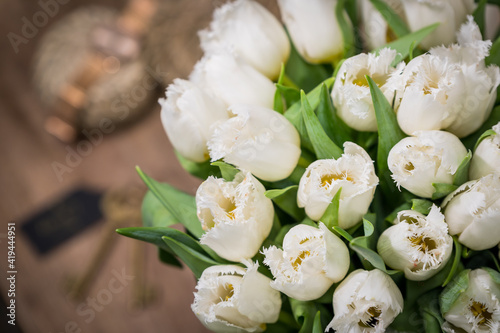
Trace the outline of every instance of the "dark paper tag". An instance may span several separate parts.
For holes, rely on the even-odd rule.
[[[99,205],[101,194],[80,189],[71,193],[47,209],[41,212],[22,224],[21,228],[30,240],[39,253],[44,254],[48,252],[93,224],[100,220],[102,216]]]

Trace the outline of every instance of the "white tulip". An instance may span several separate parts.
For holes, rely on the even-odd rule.
[[[443,215],[438,207],[433,205],[430,212],[427,216],[412,210],[406,210],[399,212],[393,226],[385,230],[379,238],[377,246],[377,250],[384,261],[391,268],[403,271],[407,280],[421,281],[426,280],[441,270],[447,263],[451,255],[453,247],[453,239],[448,233],[448,228]]]
[[[352,128],[359,131],[377,131],[377,123],[370,90],[365,75],[370,76],[375,82],[381,90],[389,102],[392,103],[396,90],[402,90],[404,87],[398,79],[404,67],[404,62],[401,62],[395,69],[391,65],[397,55],[397,51],[387,48],[381,50],[378,56],[374,54],[359,54],[348,59],[342,64],[336,78],[331,94],[334,106],[336,107],[339,117],[348,125]]]
[[[290,229],[285,236],[283,242],[283,250],[272,246],[262,252],[265,256],[264,263],[270,268],[275,280],[271,283],[271,287],[282,292],[292,298],[304,301],[313,300],[320,297],[336,282],[342,280],[348,271],[350,259],[347,247],[342,240],[331,232],[324,224],[320,222],[319,229],[308,225],[300,224]]]
[[[335,15],[335,7],[338,0],[311,0],[307,1],[299,0],[278,0],[283,20],[287,28],[291,38],[299,54],[307,61],[313,63],[326,63],[342,58],[344,50],[344,43],[341,30]]]
[[[197,284],[192,310],[202,323],[209,329],[215,332],[234,333],[245,331],[250,332],[264,332],[267,323],[273,323],[277,321],[281,307],[281,298],[279,293],[270,287],[271,280],[257,271],[258,264],[252,264],[246,269],[233,265],[212,266],[204,270]]]
[[[391,29],[381,14],[373,5],[370,0],[362,0],[360,3],[360,15],[362,26],[362,37],[368,49],[373,50],[381,47],[390,42],[394,41],[397,37]],[[402,19],[405,19],[404,11],[401,0],[384,0],[384,2],[390,6]]]
[[[326,329],[328,331],[331,327],[337,332],[362,333],[377,332],[375,333],[384,332],[394,319],[403,309],[403,298],[401,292],[391,278],[385,273],[376,269],[369,271],[358,269],[347,276],[336,289],[333,296],[333,301],[334,317]]]
[[[298,207],[305,207],[306,214],[314,221],[319,221],[336,194],[342,187],[340,198],[339,215],[339,227],[346,229],[357,224],[367,212],[374,195],[375,190],[378,183],[378,178],[375,173],[373,161],[363,148],[351,142],[344,142],[344,154],[338,159],[318,160],[309,165],[300,181],[297,198]]]
[[[478,179],[492,173],[500,173],[500,122],[492,128],[496,134],[487,137],[481,141],[474,152],[471,162],[469,172],[470,179]]]
[[[460,294],[448,312],[444,313],[445,322],[442,327],[445,332],[452,333],[465,331],[465,332],[488,333],[495,333],[500,332],[500,285],[492,279],[491,275],[483,269],[477,269],[468,272],[468,285],[466,290],[462,289]]]
[[[438,47],[431,49],[429,53],[415,58],[409,62],[403,73],[403,79],[406,83],[406,88],[402,91],[397,92],[396,102],[400,104],[397,113],[398,122],[402,130],[410,135],[419,130],[438,130],[443,129],[453,133],[459,137],[464,137],[474,132],[482,125],[489,115],[493,106],[496,96],[496,89],[500,83],[500,72],[497,66],[484,67],[484,59],[489,53],[491,41],[483,41],[477,26],[470,17],[468,23],[463,25],[458,35],[458,44],[447,47]]]
[[[434,46],[452,44],[456,39],[456,32],[466,20],[467,15],[472,14],[475,7],[474,0],[404,0],[402,3],[406,16],[407,22],[411,31],[416,31],[427,26],[439,22],[439,26],[420,43],[424,48],[429,49]]]
[[[262,107],[247,105],[232,105],[229,109],[235,116],[220,124],[214,129],[214,134],[208,144],[210,155],[213,161],[223,158],[225,162],[232,164],[243,170],[249,171],[255,176],[267,181],[277,181],[287,178],[297,165],[301,153],[300,146],[300,138],[296,129],[283,115],[270,109]]]
[[[467,154],[467,150],[460,140],[454,135],[450,133],[442,131],[421,131],[415,133],[415,137],[407,137],[398,142],[390,151],[388,157],[388,166],[398,187],[403,187],[415,195],[426,198],[431,198],[435,190],[432,184],[437,183],[453,184],[453,177],[461,163]]]
[[[231,47],[240,57],[257,70],[271,79],[276,79],[279,75],[281,68],[281,64],[287,61],[290,51],[290,44],[283,26],[270,12],[256,1],[248,0],[239,0],[227,3],[215,11],[209,30],[200,31],[201,46],[207,53],[213,48],[222,45]]]
[[[220,178],[210,177],[198,187],[196,195],[197,215],[206,233],[201,236],[200,243],[208,246],[224,259],[239,262],[252,257],[257,253],[262,243],[269,234],[273,224],[274,210],[271,200],[264,195],[265,187],[249,173],[239,172],[231,182]]]
[[[169,85],[166,91],[166,99],[158,99],[161,106],[161,120],[168,137],[174,148],[184,157],[195,162],[203,162],[209,158],[207,143],[212,134],[213,125],[218,122],[230,118],[223,103],[219,100],[209,95],[192,83],[188,81],[179,79],[175,79],[173,83]],[[190,133],[189,137],[186,137],[186,133]]]
[[[451,235],[459,235],[458,241],[473,250],[484,250],[495,246],[500,243],[500,174],[490,174],[477,180],[470,181],[462,185],[455,191],[446,197],[443,203],[445,217]]]
[[[200,87],[218,97],[228,106],[239,103],[257,105],[272,108],[274,103],[274,96],[276,88],[273,82],[265,76],[244,61],[233,52],[222,48],[206,54],[195,66],[190,76],[190,80],[195,83]]]

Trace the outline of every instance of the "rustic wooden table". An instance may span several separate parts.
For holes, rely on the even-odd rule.
[[[157,106],[133,125],[105,136],[101,143],[92,147],[92,152],[59,181],[51,165],[54,161],[63,163],[67,153],[66,146],[43,131],[44,112],[36,93],[30,84],[32,57],[39,40],[51,25],[75,8],[93,3],[120,8],[125,1],[43,0],[39,2],[21,0],[17,1],[0,1],[0,31],[2,35],[0,53],[0,252],[0,297],[7,301],[8,282],[5,276],[7,269],[7,223],[16,222],[16,263],[17,267],[16,294],[16,329],[29,333],[90,332],[205,332],[204,328],[190,310],[196,280],[189,270],[167,267],[157,260],[155,248],[148,245],[147,251],[145,279],[156,295],[156,299],[144,309],[131,309],[128,304],[132,296],[131,284],[127,278],[120,280],[121,286],[116,284],[116,275],[132,275],[130,257],[135,241],[116,235],[117,244],[88,293],[89,298],[77,303],[69,297],[65,286],[69,278],[80,275],[93,255],[105,226],[103,222],[94,225],[46,255],[39,255],[20,230],[22,222],[36,212],[48,206],[74,188],[82,186],[100,191],[130,183],[141,183],[133,167],[138,165],[156,179],[167,182],[193,195],[200,181],[185,173],[179,165],[167,140],[159,119],[159,110]],[[196,31],[208,24],[213,8],[224,1],[164,0],[171,8],[172,32],[164,41],[175,46],[167,56],[173,59],[172,68],[166,68],[172,79],[178,76],[186,76],[201,53],[197,45]],[[41,3],[55,3],[58,10],[37,32],[14,47],[7,36],[11,31],[21,36],[24,20],[30,20],[42,9]],[[12,327],[5,325],[6,317],[2,314],[0,331],[14,331]]]

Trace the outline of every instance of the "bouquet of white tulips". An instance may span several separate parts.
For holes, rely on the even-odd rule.
[[[260,4],[251,0],[236,0],[216,9],[210,26],[199,34],[204,55],[187,80],[177,79],[166,89],[166,98],[161,100],[161,121],[184,169],[204,180],[194,197],[156,181],[137,169],[149,189],[143,201],[143,227],[119,229],[118,233],[157,245],[163,263],[191,268],[198,281],[191,309],[204,325],[215,332],[487,332],[500,333],[500,267],[498,261],[500,237],[500,106],[496,96],[500,80],[500,38],[492,43],[485,35],[495,39],[497,31],[491,31],[487,12],[498,9],[500,1],[439,0],[278,0],[284,25]],[[168,227],[178,222],[184,225],[186,233]]]

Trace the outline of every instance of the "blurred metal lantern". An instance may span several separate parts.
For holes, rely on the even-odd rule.
[[[160,72],[165,74],[168,73],[168,80],[165,76],[163,82],[168,82],[177,77],[186,78],[193,68],[198,59],[200,59],[203,53],[199,45],[198,31],[208,27],[212,18],[212,14],[215,7],[220,7],[229,0],[214,0],[210,1],[188,0],[179,1],[177,0],[163,0],[158,2],[157,12],[153,18],[150,28],[149,33],[145,36],[144,53],[145,58],[149,64]],[[256,0],[269,10],[279,19],[279,10],[276,2],[267,0]]]
[[[102,127],[103,123],[117,125],[134,120],[138,116],[152,107],[156,89],[161,86],[158,81],[163,78],[143,59],[143,38],[148,29],[157,3],[153,0],[131,0],[121,13],[107,8],[97,6],[79,9],[63,18],[48,31],[42,39],[35,57],[34,76],[34,83],[40,94],[42,101],[49,112],[45,126],[48,131],[65,142],[75,141],[82,129]]]

